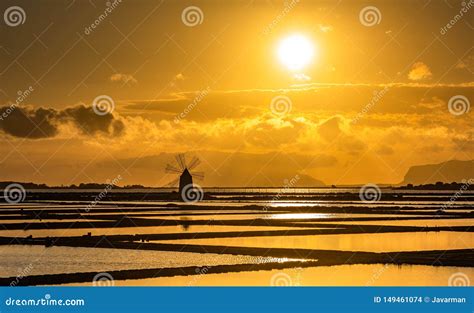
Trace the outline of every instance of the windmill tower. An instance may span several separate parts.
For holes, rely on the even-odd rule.
[[[204,174],[201,172],[193,172],[193,169],[197,167],[200,163],[200,161],[197,157],[193,157],[193,158],[189,164],[186,164],[185,154],[179,154],[175,157],[177,162],[177,166],[169,164],[167,164],[166,169],[166,173],[176,174],[180,175],[176,179],[169,183],[168,186],[175,187],[179,182],[179,195],[181,200],[184,201],[187,199],[183,199],[183,194],[186,189],[190,190],[194,190],[193,180],[193,176],[196,180],[200,180],[204,178]]]
[[[192,176],[188,169],[186,167],[183,172],[180,176],[179,181],[179,193],[180,195],[183,193],[184,187],[189,186],[193,186],[193,181]]]

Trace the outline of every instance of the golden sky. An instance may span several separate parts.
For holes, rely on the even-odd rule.
[[[0,179],[65,184],[94,181],[101,182],[122,175],[124,184],[165,185],[171,178],[164,173],[165,164],[172,161],[176,153],[186,152],[189,156],[198,155],[202,162],[198,170],[205,172],[204,186],[279,186],[296,175],[301,175],[303,184],[400,183],[410,166],[443,162],[451,159],[472,160],[474,151],[473,109],[468,110],[474,94],[473,3],[469,1],[260,1],[150,1],[31,1],[2,1],[0,8],[2,13],[14,6],[21,6],[23,23],[12,27],[2,20],[0,56],[0,111],[8,115],[0,120]],[[278,59],[279,43],[295,35],[305,38],[314,50],[309,64],[295,72]],[[93,104],[98,97],[114,104],[104,115],[94,113]]]

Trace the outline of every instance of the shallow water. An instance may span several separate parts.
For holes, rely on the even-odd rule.
[[[355,213],[282,213],[280,214],[269,214],[265,216],[265,218],[272,219],[317,219],[340,218],[347,219],[349,220],[353,218],[387,218],[387,219],[399,217],[407,217],[411,218],[418,217],[423,217],[418,215],[388,214],[369,214],[361,213],[363,214]]]
[[[348,265],[285,269],[281,270],[246,272],[219,274],[208,274],[189,276],[181,276],[132,280],[115,281],[115,285],[122,286],[199,286],[270,286],[274,285],[287,286],[448,286],[449,277],[468,277],[470,282],[474,282],[474,268],[468,268],[422,266],[418,265],[414,266],[405,265],[401,266],[378,264],[371,265]]]
[[[205,210],[194,209],[192,205],[175,202],[181,207],[169,207],[167,201],[138,201],[104,202],[93,208],[111,210],[101,214],[116,215],[119,220],[123,214],[142,219],[164,219],[184,223],[188,220],[198,221],[245,220],[239,224],[252,224],[254,219],[260,219],[259,223],[290,225],[300,218],[308,221],[297,223],[302,227],[189,225],[105,228],[21,230],[7,231],[2,229],[1,224],[17,222],[0,216],[0,237],[25,237],[31,235],[38,237],[81,236],[90,232],[93,236],[121,234],[154,234],[220,232],[242,232],[241,236],[232,238],[199,239],[155,241],[168,244],[175,243],[244,247],[322,249],[335,250],[385,252],[462,249],[474,249],[474,232],[400,232],[367,234],[340,234],[334,229],[334,235],[276,236],[244,237],[246,231],[296,230],[326,222],[342,225],[441,226],[472,226],[474,219],[435,219],[425,215],[423,220],[393,220],[394,217],[417,217],[419,213],[436,212],[443,203],[433,198],[453,191],[443,192],[425,192],[434,199],[425,199],[423,195],[419,196],[419,201],[384,201],[368,204],[357,201],[308,201],[304,200],[286,201],[263,201],[252,199],[253,195],[245,194],[246,200],[227,200],[223,194],[219,201],[204,201],[197,204]],[[289,260],[246,256],[153,251],[60,247],[45,248],[41,246],[0,246],[0,276],[16,276],[26,269],[28,275],[93,271],[102,272],[117,270],[193,266],[197,267],[230,264],[254,264],[273,261],[284,262]],[[388,266],[373,264],[288,269],[286,270],[197,275],[137,280],[117,281],[117,285],[268,285],[276,275],[279,281],[289,280],[292,285],[446,285],[449,277],[457,271],[462,271],[473,280],[474,267],[460,268],[425,266]],[[46,201],[37,204],[0,205],[6,213],[19,214],[18,208],[32,209],[72,210],[83,209],[91,202],[65,201]],[[474,210],[472,201],[457,201],[446,211],[464,213]],[[325,213],[325,207],[343,208],[339,212],[343,212],[348,207],[357,207],[351,212],[368,208],[376,208],[374,214],[360,213]],[[380,221],[354,221],[352,218],[383,217]],[[344,222],[330,222],[328,218],[344,218]],[[297,207],[318,207],[317,213],[310,209],[301,210]],[[401,207],[399,214],[391,214],[394,207]],[[133,211],[141,208],[154,210],[143,212]],[[96,212],[92,211],[86,217],[91,220]],[[153,216],[153,214],[172,214],[175,216]],[[258,207],[243,208],[248,205],[258,205]],[[132,211],[123,213],[120,208]],[[27,222],[39,222],[36,220],[23,220]],[[324,188],[323,192],[334,192]],[[407,216],[408,212],[418,214]],[[61,220],[42,220],[56,222]]]
[[[186,204],[182,202],[174,201],[103,201],[93,208],[105,206],[111,209],[121,205],[134,205],[139,206],[145,204],[149,206],[155,205],[159,208],[168,209],[170,208],[163,205],[172,204],[182,208],[187,206],[191,207],[195,206],[222,207],[238,207],[254,205],[264,207],[276,207],[274,208],[287,207],[289,208],[296,207],[363,207],[367,208],[402,207],[407,207],[420,208],[429,207],[433,209],[437,209],[449,202],[445,201],[439,201],[437,202],[425,200],[415,201],[378,201],[374,203],[366,203],[359,201],[329,200],[300,200],[296,199],[290,200],[255,200],[249,197],[249,199],[241,200],[205,200],[190,204]],[[91,201],[36,201],[44,206],[46,203],[55,205],[56,209],[64,205],[58,205],[64,202],[66,205],[73,204],[77,208],[85,208]],[[454,203],[450,203],[448,209],[453,208],[472,205],[472,201],[463,201],[459,200]],[[81,202],[83,205],[76,205]]]
[[[228,264],[258,264],[272,262],[286,262],[292,259],[219,254],[205,254],[182,252],[154,251],[119,249],[53,247],[47,248],[39,246],[0,246],[0,277],[13,277],[27,271],[25,276],[32,275],[66,273],[121,270],[128,269],[171,268],[191,266],[208,266]]]
[[[398,220],[376,221],[352,221],[334,222],[340,224],[346,224],[369,225],[375,225],[398,226],[407,226],[430,227],[441,227],[470,226],[474,226],[474,219],[424,219],[420,220]]]
[[[252,231],[266,231],[275,230],[298,229],[303,229],[301,228],[297,228],[265,226],[231,226],[209,225],[190,225],[186,227],[179,225],[173,226],[160,226],[138,227],[108,228],[59,229],[31,230],[2,230],[0,226],[0,236],[19,237],[26,237],[30,235],[34,237],[44,237],[79,236],[86,235],[89,231],[93,236],[110,235],[121,235],[126,234],[130,235],[141,234],[159,234],[193,232],[230,232],[235,231],[239,232]]]
[[[350,220],[352,218],[371,217],[386,218],[388,219],[392,217],[422,217],[424,216],[412,215],[407,215],[399,214],[401,215],[387,214],[356,214],[332,213],[263,213],[259,214],[228,214],[224,215],[220,214],[208,215],[192,215],[168,216],[146,217],[142,217],[140,218],[153,219],[178,220],[182,219],[193,220],[243,220],[266,219],[286,219],[290,220],[295,219],[320,219],[322,220],[332,218],[341,218]]]
[[[77,222],[90,222],[105,221],[109,221],[111,220],[97,219],[92,219],[88,218],[80,219],[40,219],[36,218],[38,219],[25,219],[11,220],[13,219],[7,220],[0,220],[0,229],[0,230],[4,229],[1,226],[3,224],[25,223],[49,223],[68,222],[72,222],[70,223]]]
[[[474,249],[474,233],[462,232],[406,232],[404,233],[354,234],[322,235],[294,236],[272,236],[206,239],[191,239],[166,241],[166,243],[195,244],[193,245],[222,245],[242,247],[288,248],[303,249],[320,249],[354,251],[381,252],[412,251],[431,250],[466,249]]]

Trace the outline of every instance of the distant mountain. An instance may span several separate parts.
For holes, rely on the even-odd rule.
[[[3,181],[0,181],[0,189],[5,189],[9,186],[15,184],[19,184],[25,189],[102,189],[109,188],[111,185],[115,189],[137,189],[154,188],[152,187],[147,187],[140,185],[129,185],[122,187],[106,184],[92,183],[82,183],[78,185],[73,184],[65,186],[64,185],[60,186],[49,186],[45,184],[38,184],[30,182]]]
[[[448,183],[453,182],[460,182],[474,178],[474,160],[467,161],[451,160],[446,162],[435,164],[412,166],[407,172],[402,183],[403,185],[410,184],[416,185],[425,184],[432,184],[438,182],[444,182]]]
[[[7,181],[1,181],[0,184],[0,188],[1,190],[5,189],[9,186],[15,184],[20,184],[23,188],[28,189],[44,189],[51,188],[45,184],[38,184],[29,182],[25,182]]]
[[[233,153],[201,151],[189,153],[187,157],[197,156],[202,162],[195,168],[195,172],[204,172],[204,180],[195,182],[204,187],[282,187],[286,185],[293,187],[325,187],[325,183],[310,175],[303,173],[308,168],[313,169],[317,166],[328,166],[333,164],[337,161],[327,157],[320,157],[317,162],[313,162],[314,157],[309,155],[277,153],[256,154],[240,152]],[[176,175],[165,173],[167,163],[175,164],[175,153],[161,153],[157,155],[144,156],[140,158],[122,159],[117,160],[131,175],[124,175],[123,183],[138,183],[151,186],[165,186],[176,178]],[[107,177],[113,177],[124,171],[114,162],[107,162],[103,161],[89,167],[101,173],[107,173]]]

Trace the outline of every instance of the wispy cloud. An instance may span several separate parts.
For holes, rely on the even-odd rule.
[[[431,78],[432,77],[432,73],[430,69],[425,63],[421,62],[417,62],[415,63],[414,63],[410,70],[408,74],[408,78],[413,81],[418,81]]]
[[[185,76],[181,73],[177,73],[179,74],[175,75],[174,79],[178,81],[182,81],[185,80]]]
[[[127,84],[137,84],[138,82],[132,75],[120,73],[116,73],[110,76],[110,81],[115,82],[121,82]]]
[[[474,72],[474,54],[471,54],[464,59],[459,61],[456,66],[456,69],[465,69],[471,72],[471,73]]]
[[[331,25],[327,25],[319,24],[318,26],[320,31],[324,33],[327,33],[333,30],[333,27]]]

